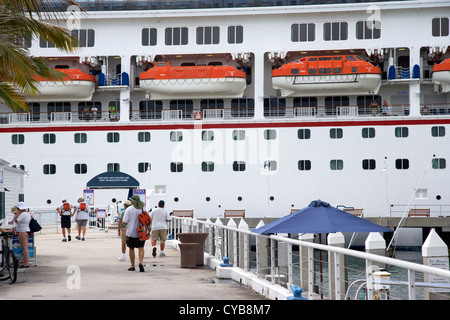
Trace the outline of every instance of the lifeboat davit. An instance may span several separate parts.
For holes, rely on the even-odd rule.
[[[246,86],[246,73],[231,66],[172,66],[167,62],[158,62],[155,66],[147,71],[140,74],[140,87],[150,94],[150,99],[169,99],[173,98],[182,99],[191,99],[212,97],[217,98],[227,98],[242,97]]]
[[[96,83],[94,75],[90,75],[78,69],[53,69],[65,73],[63,80],[58,80],[37,76],[34,78],[38,81],[37,86],[39,90],[39,94],[35,95],[30,95],[26,97],[27,101],[33,102],[44,101],[90,101],[95,90],[95,85]]]
[[[332,56],[313,56],[305,57],[293,62],[285,64],[279,68],[272,71],[272,81],[274,89],[279,89],[282,97],[303,96],[313,95],[318,96],[338,94],[376,94],[381,86],[381,69],[355,55],[334,55]]]
[[[440,63],[433,66],[432,73],[432,79],[435,89],[436,92],[450,92],[450,58],[445,60]]]

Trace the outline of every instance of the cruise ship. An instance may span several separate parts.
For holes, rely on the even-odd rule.
[[[74,203],[82,194],[91,195],[94,205],[109,205],[126,200],[131,187],[144,194],[148,209],[164,199],[167,209],[192,209],[196,218],[221,218],[226,210],[245,210],[245,217],[281,217],[318,199],[339,207],[361,209],[364,217],[401,216],[405,207],[431,208],[431,216],[447,215],[450,207],[450,174],[445,161],[450,158],[450,37],[449,33],[450,3],[446,0],[390,1],[324,0],[82,1],[78,2],[85,10],[62,8],[67,20],[51,21],[67,28],[81,42],[78,51],[70,54],[60,51],[43,39],[32,39],[26,43],[32,55],[46,58],[49,66],[67,74],[64,81],[39,78],[40,95],[27,97],[29,112],[16,114],[0,103],[0,158],[25,171],[23,200],[31,207],[58,206],[63,197]]]

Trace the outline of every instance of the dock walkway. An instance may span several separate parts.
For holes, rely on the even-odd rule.
[[[17,283],[11,284],[9,280],[0,282],[0,299],[79,300],[117,299],[130,300],[144,299],[173,300],[264,300],[265,298],[248,288],[230,280],[220,280],[216,278],[215,271],[205,266],[194,268],[180,268],[180,251],[166,245],[166,257],[159,257],[159,244],[157,257],[153,258],[151,254],[151,243],[146,241],[144,263],[146,270],[143,274],[137,267],[135,272],[127,271],[130,266],[127,247],[127,258],[125,262],[119,261],[121,242],[117,234],[117,229],[112,229],[106,233],[102,231],[88,230],[86,234],[86,241],[76,240],[74,229],[72,233],[72,241],[63,243],[61,234],[37,234],[35,243],[37,256],[37,265],[26,269],[18,274]]]

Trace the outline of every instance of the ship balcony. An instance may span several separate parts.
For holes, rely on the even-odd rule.
[[[401,105],[379,106],[375,108],[369,106],[340,106],[336,107],[328,106],[306,107],[264,108],[264,117],[267,119],[288,119],[303,120],[330,118],[339,119],[345,119],[369,117],[386,117],[409,116],[410,105]],[[253,119],[256,111],[252,108],[238,109],[225,108],[223,109],[201,109],[179,110],[130,110],[129,117],[130,121],[174,122],[181,121],[220,121]],[[69,111],[71,112],[42,112],[20,113],[0,113],[0,124],[24,124],[53,123],[58,124],[65,123],[98,122],[115,122],[120,120],[120,112],[99,111],[95,112]],[[450,116],[450,104],[442,103],[444,104],[421,104],[419,113],[423,116]]]
[[[118,90],[121,88],[125,88],[129,86],[129,77],[127,73],[126,72],[122,72],[121,74],[114,75],[110,74],[100,73],[98,76],[98,85],[97,90],[104,91],[108,90],[109,91]]]

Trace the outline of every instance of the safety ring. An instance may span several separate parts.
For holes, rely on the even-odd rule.
[[[194,119],[199,120],[201,120],[203,116],[202,113],[203,112],[195,112],[194,115]]]

